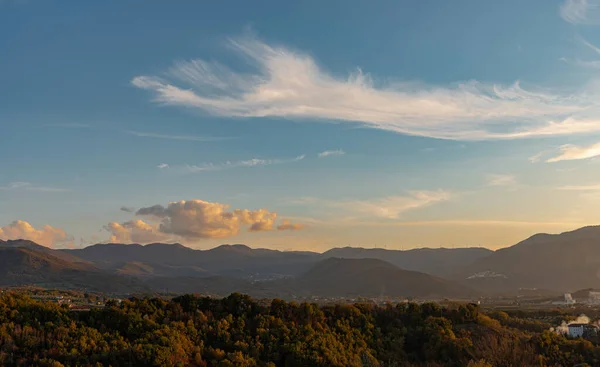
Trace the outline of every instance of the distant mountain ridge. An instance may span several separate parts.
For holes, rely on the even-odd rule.
[[[380,259],[391,263],[403,269],[422,272],[439,276],[443,276],[454,273],[456,269],[467,265],[480,258],[487,256],[494,251],[483,248],[434,249],[394,250],[354,248],[335,248],[322,253],[303,251],[284,251],[265,249],[253,249],[244,245],[223,245],[207,250],[195,250],[179,244],[163,244],[157,243],[145,245],[133,244],[114,244],[110,243],[93,245],[82,249],[70,249],[61,251],[93,263],[100,267],[117,269],[121,266],[129,263],[144,264],[153,268],[160,267],[165,270],[164,266],[178,268],[181,276],[188,268],[187,276],[197,273],[189,267],[199,268],[204,275],[244,276],[263,278],[285,275],[297,275],[307,270],[317,261],[332,257],[353,259],[366,258]],[[162,274],[168,276],[167,272]]]
[[[252,277],[267,278],[271,276],[297,274],[305,270],[318,258],[319,254],[303,252],[286,252],[264,249],[252,249],[244,245],[223,245],[207,250],[195,250],[179,244],[164,244],[156,243],[146,245],[132,244],[128,245],[120,244],[99,244],[80,249],[70,249],[61,251],[93,263],[105,269],[118,269],[120,265],[131,263],[144,264],[152,268],[160,268],[165,276],[180,276],[187,271],[187,275],[219,275],[241,277]],[[173,274],[169,274],[168,268],[173,269]]]
[[[0,247],[0,286],[34,285],[51,288],[84,289],[111,293],[152,292],[205,293],[219,295],[226,295],[233,292],[240,292],[259,297],[275,297],[288,298],[317,296],[324,297],[428,297],[463,297],[475,294],[463,286],[424,273],[402,270],[387,262],[375,259],[346,259],[330,258],[319,261],[308,270],[294,278],[285,278],[268,281],[256,281],[234,277],[220,276],[193,277],[189,276],[172,277],[156,276],[149,278],[139,274],[152,271],[145,264],[129,263],[129,267],[122,267],[116,274],[83,262],[69,262],[42,250],[22,247]],[[129,276],[125,270],[132,272],[135,276]]]
[[[590,226],[558,234],[536,234],[510,247],[497,250],[488,256],[478,259],[468,266],[460,270],[449,278],[461,281],[465,284],[482,289],[495,289],[499,291],[508,289],[523,288],[542,288],[560,291],[572,291],[585,288],[600,288],[600,226]],[[489,274],[494,276],[485,276]]]
[[[377,259],[345,259],[332,257],[321,261],[316,264],[307,272],[289,282],[291,288],[307,294],[325,297],[425,297],[439,298],[448,297],[472,297],[477,293],[454,282],[423,273],[401,269],[388,262]]]
[[[64,251],[52,249],[38,244],[32,241],[28,240],[19,239],[17,240],[8,240],[6,241],[0,240],[0,248],[24,248],[38,251],[49,254],[66,261],[73,262],[88,262],[74,255]]]
[[[494,252],[488,249],[479,247],[469,248],[458,248],[454,249],[444,248],[424,248],[405,250],[369,249],[352,247],[347,247],[343,248],[336,248],[329,250],[322,254],[322,258],[327,258],[332,257],[353,259],[370,258],[382,260],[386,261],[402,269],[422,272],[443,277],[454,273],[459,269],[470,264],[476,260],[490,255]]]
[[[2,247],[0,251],[0,286],[36,285],[51,288],[84,289],[88,289],[103,292],[113,292],[122,293],[149,290],[146,286],[132,278],[123,277],[103,272],[92,265],[85,263],[68,261],[41,250],[21,247]]]
[[[446,286],[455,288],[457,294],[462,292],[457,285],[486,292],[515,292],[522,288],[555,291],[571,291],[588,288],[600,289],[600,226],[591,226],[559,234],[536,234],[512,246],[495,251],[482,248],[392,250],[355,248],[335,248],[323,253],[293,251],[289,252],[266,249],[253,249],[244,245],[223,245],[207,250],[195,250],[179,244],[99,244],[80,249],[51,249],[26,240],[0,241],[0,249],[25,249],[38,260],[25,262],[11,254],[13,261],[19,261],[21,272],[27,275],[27,271],[41,271],[35,264],[46,261],[51,270],[63,267],[71,270],[117,277],[112,280],[119,284],[124,279],[131,279],[151,287],[217,292],[221,289],[243,289],[261,294],[284,293],[289,295],[284,286],[295,292],[314,291],[318,293],[322,289],[339,290],[346,294],[352,293],[343,282],[351,283],[363,293],[376,294],[377,283],[386,284],[384,289],[401,289],[394,283],[388,284],[386,279],[422,279],[415,282],[430,282],[451,281]],[[324,264],[337,270],[320,281],[306,277]],[[362,277],[347,270],[350,263],[342,260],[366,260],[355,263],[364,269]],[[0,273],[7,268],[13,269],[1,279],[18,279],[9,274],[17,274],[8,261],[0,262]],[[371,272],[390,276],[373,276],[368,286],[361,286],[361,282],[369,279]],[[420,278],[408,273],[400,276],[400,272],[417,272],[434,278]],[[45,280],[44,274],[37,274],[32,280]],[[329,282],[328,278],[337,279],[338,289]],[[384,265],[370,260],[383,261]],[[277,284],[285,284],[277,289]]]

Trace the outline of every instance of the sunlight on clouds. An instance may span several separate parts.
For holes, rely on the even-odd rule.
[[[397,219],[405,212],[425,207],[454,198],[457,194],[442,190],[432,191],[422,190],[420,191],[410,191],[404,196],[390,196],[368,200],[344,200],[336,201],[307,197],[291,200],[290,204],[303,205],[320,206],[339,209],[349,216],[370,217],[389,219]]]
[[[122,223],[112,222],[103,228],[111,233],[111,242],[128,242],[145,243],[169,240],[170,241],[193,242],[203,239],[216,239],[232,237],[238,235],[244,227],[248,232],[258,232],[278,230],[298,230],[304,228],[303,225],[292,223],[288,220],[283,220],[280,225],[276,225],[278,214],[266,209],[251,210],[243,209],[229,210],[229,206],[225,204],[200,200],[183,200],[176,202],[171,202],[167,206],[157,205],[141,208],[137,211],[135,215],[147,217],[148,221],[138,219]]]
[[[390,196],[380,199],[364,201],[360,200],[355,201],[339,202],[334,205],[352,212],[360,213],[382,218],[393,219],[397,219],[403,213],[407,211],[416,209],[435,204],[440,202],[449,200],[453,195],[446,191],[438,190],[440,191],[411,191],[408,196]]]
[[[228,211],[229,206],[225,204],[198,200],[186,200],[177,202],[172,202],[166,207],[159,205],[139,209],[136,214],[157,218],[161,221],[160,226],[161,232],[192,239],[211,238],[225,238],[237,235],[243,226],[248,226],[249,231],[271,230],[277,215],[264,209],[254,211],[237,209],[232,211]]]
[[[576,160],[587,159],[595,157],[600,156],[600,142],[592,145],[582,147],[569,144],[560,147],[560,155],[552,158],[547,159],[546,162],[550,163],[568,160]]]
[[[0,227],[0,240],[9,240],[24,239],[32,241],[44,246],[53,247],[63,245],[70,245],[73,241],[73,237],[69,235],[62,229],[53,227],[49,225],[45,225],[40,229],[34,228],[31,224],[26,221],[20,220],[16,220],[4,227]]]
[[[235,117],[283,117],[307,119],[345,121],[400,133],[438,138],[468,140],[521,138],[582,133],[600,131],[600,104],[594,90],[572,95],[561,94],[548,91],[523,89],[518,81],[509,87],[472,81],[446,87],[401,83],[378,86],[369,75],[358,70],[346,79],[337,78],[322,70],[309,55],[279,46],[271,46],[253,38],[231,39],[229,45],[258,69],[255,74],[238,73],[223,65],[200,60],[176,63],[167,73],[167,77],[139,76],[132,80],[133,85],[154,92],[156,102],[171,105],[195,107],[216,115]]]
[[[160,232],[158,226],[147,223],[141,220],[133,220],[120,224],[116,222],[112,222],[105,226],[105,229],[111,233],[110,242],[117,243],[148,243],[168,240],[168,236]]]
[[[297,230],[305,228],[305,225],[301,224],[295,224],[290,222],[290,220],[283,220],[281,224],[276,228],[279,230]]]

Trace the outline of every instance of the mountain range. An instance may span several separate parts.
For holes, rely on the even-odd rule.
[[[0,247],[0,286],[12,286],[35,285],[48,288],[84,289],[109,293],[119,293],[146,292],[151,290],[148,286],[134,278],[121,276],[105,272],[86,262],[74,262],[68,261],[47,251],[22,247]]]
[[[489,256],[480,258],[448,277],[475,288],[501,291],[519,288],[541,288],[554,290],[569,291],[585,288],[598,288],[600,284],[600,226],[590,226],[559,234],[536,234],[510,247],[499,249]]]
[[[26,240],[0,241],[0,286],[33,284],[51,287],[75,288],[119,293],[142,292],[161,292],[226,294],[237,291],[261,297],[277,297],[288,298],[312,296],[325,297],[436,297],[463,298],[486,294],[509,293],[524,288],[530,289],[537,288],[560,292],[588,288],[600,288],[600,226],[592,226],[556,235],[537,234],[512,246],[495,251],[479,248],[393,250],[354,248],[334,248],[324,253],[254,249],[244,245],[224,245],[208,250],[195,250],[179,244],[98,244],[80,249],[51,249]]]

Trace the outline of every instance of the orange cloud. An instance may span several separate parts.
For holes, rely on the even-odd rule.
[[[51,247],[59,245],[69,245],[73,240],[72,236],[68,235],[63,229],[53,227],[49,225],[45,225],[40,229],[34,228],[29,222],[21,220],[16,220],[6,226],[0,228],[0,240],[7,240],[24,239],[32,241],[44,246]]]
[[[231,237],[237,235],[243,226],[247,226],[250,231],[272,230],[277,214],[264,209],[254,211],[237,209],[229,212],[229,205],[201,200],[184,200],[176,202],[172,202],[166,207],[159,205],[139,209],[136,215],[144,215],[153,217],[161,220],[159,228],[162,233],[176,235],[188,239],[219,238]]]
[[[111,233],[110,241],[117,243],[149,243],[167,240],[167,236],[159,230],[158,226],[150,224],[138,219],[122,223],[112,222],[105,226],[105,229]]]
[[[246,229],[250,232],[270,231],[276,229],[282,230],[287,229],[301,229],[301,226],[292,224],[288,221],[284,221],[281,225],[276,226],[278,214],[263,208],[258,210],[238,209],[230,210],[229,205],[210,201],[197,200],[185,200],[169,203],[166,207],[159,205],[141,208],[137,211],[136,215],[146,216],[159,222],[151,231],[154,234],[158,233],[190,241],[195,241],[201,239],[211,239],[232,237],[238,235],[242,229]],[[116,236],[126,242],[129,228],[121,228],[115,225],[119,223],[112,223],[108,229]],[[142,221],[138,221],[148,226],[152,226]]]
[[[299,230],[305,228],[305,225],[301,224],[294,224],[292,223],[288,220],[283,220],[281,225],[280,225],[276,228],[279,230]]]

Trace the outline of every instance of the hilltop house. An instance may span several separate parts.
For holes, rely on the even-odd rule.
[[[591,324],[574,323],[568,325],[568,335],[571,337],[576,338],[598,333],[598,326]]]

